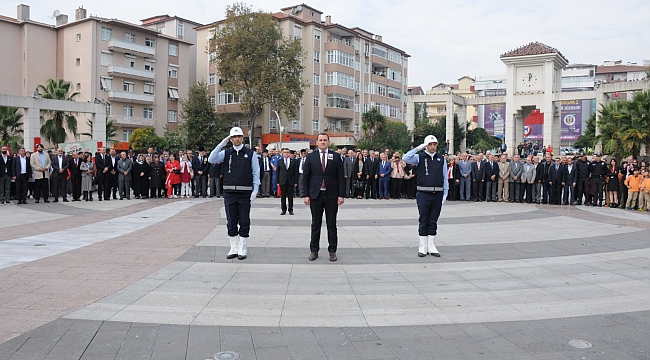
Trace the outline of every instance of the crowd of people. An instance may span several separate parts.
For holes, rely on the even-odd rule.
[[[155,152],[152,147],[140,155],[132,151],[118,153],[115,149],[100,148],[97,153],[83,152],[64,154],[62,149],[45,152],[42,145],[38,145],[35,154],[22,149],[12,157],[4,145],[0,166],[0,204],[11,204],[13,199],[24,205],[29,198],[37,202],[80,201],[108,200],[160,198],[221,197],[223,191],[221,181],[222,163],[210,164],[205,149]],[[504,152],[499,155],[490,153],[445,155],[449,185],[447,201],[510,202],[563,205],[587,205],[634,210],[650,211],[650,179],[646,162],[627,157],[619,164],[613,158],[606,161],[596,152],[589,161],[585,155],[553,157],[550,151],[543,151],[540,159],[531,144],[524,144],[512,158]],[[417,176],[414,165],[404,162],[400,153],[385,149],[381,151],[362,149],[350,150],[344,148],[336,150],[343,163],[345,182],[345,197],[360,199],[415,199]],[[282,188],[289,197],[303,197],[303,165],[310,150],[266,149],[255,147],[254,151],[259,161],[261,187],[257,197],[282,197]],[[288,211],[284,199],[282,213]],[[293,214],[293,201],[288,209]]]

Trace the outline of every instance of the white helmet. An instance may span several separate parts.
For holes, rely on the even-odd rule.
[[[237,136],[244,136],[242,129],[239,127],[233,127],[230,131],[230,137]]]
[[[438,143],[438,142],[437,138],[433,135],[429,135],[425,137],[424,144],[428,145],[428,144],[433,142]]]

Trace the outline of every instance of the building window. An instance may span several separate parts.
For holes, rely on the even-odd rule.
[[[387,58],[388,52],[387,53],[387,48],[383,46],[377,44],[373,44],[372,47],[372,54],[375,55],[379,56],[383,58]]]
[[[239,95],[230,93],[225,91],[219,91],[218,94],[218,100],[217,105],[222,105],[235,104],[240,102],[240,98]]]
[[[300,120],[296,119],[295,118],[292,122],[292,131],[300,131]]]
[[[209,53],[209,61],[213,61],[216,60],[217,56],[217,55],[216,51],[214,51]]]
[[[178,21],[177,28],[177,36],[182,37],[184,34],[184,23],[182,21]]]
[[[76,83],[76,90],[79,91],[81,90],[81,83]]]
[[[369,104],[365,103],[364,102],[363,109],[364,113],[369,111]]]
[[[365,83],[364,86],[364,93],[369,93],[369,84]]]
[[[167,121],[171,123],[176,123],[177,121],[177,112],[173,110],[169,110],[168,113],[168,117]]]
[[[215,107],[216,105],[216,97],[214,96],[210,96],[210,103],[212,107]]]
[[[315,107],[319,107],[319,97],[315,96],[314,97],[313,103]]]
[[[147,71],[153,72],[154,70],[154,66],[152,62],[148,61],[145,60],[144,68],[146,72]]]
[[[312,130],[315,131],[319,131],[319,120],[312,120]]]
[[[216,84],[216,75],[215,73],[211,73],[210,75],[209,73],[209,78],[208,85],[212,85]]]
[[[145,83],[144,86],[144,93],[147,94],[153,95],[154,93],[154,86],[156,85],[149,83]]]
[[[129,142],[130,136],[132,135],[133,131],[134,130],[123,130],[123,142]]]
[[[153,48],[155,47],[155,39],[151,38],[145,38],[145,46]]]
[[[314,51],[314,62],[319,63],[320,63],[320,52],[318,51]]]
[[[327,63],[336,63],[350,67],[354,67],[354,55],[350,54],[337,50],[327,51]]]
[[[81,34],[77,34],[77,42],[80,42],[82,37]]]
[[[316,85],[320,85],[320,75],[318,74],[314,74],[313,84]]]
[[[178,78],[178,68],[179,67],[170,65],[168,69],[168,77],[171,78]]]
[[[113,90],[112,89],[112,78],[106,77],[100,77],[100,90],[105,91]]]
[[[396,51],[392,50],[388,50],[388,60],[394,62],[398,64],[402,64],[402,58],[400,53]]]
[[[314,37],[316,40],[320,40],[321,38],[321,30],[319,29],[314,29]]]
[[[133,106],[124,106],[123,109],[123,115],[125,118],[129,118],[133,117]]]
[[[169,55],[172,56],[178,56],[178,45],[174,44],[169,44]]]
[[[370,73],[370,67],[368,63],[367,63],[365,64],[364,65],[364,72],[366,73]]]
[[[360,127],[358,123],[355,123],[354,126],[354,132],[355,134],[359,134],[360,132]]]
[[[136,56],[129,55],[125,55],[125,66],[131,68],[135,68],[135,62],[136,64],[135,57]]]
[[[293,32],[293,37],[296,39],[302,39],[302,27],[298,25],[294,25]]]
[[[355,112],[359,112],[360,111],[360,107],[359,102],[355,101],[354,106],[354,110]]]
[[[166,32],[166,28],[163,26],[161,27],[156,28],[156,31],[162,34],[165,34]]]
[[[330,108],[352,109],[354,101],[352,97],[340,94],[328,94],[327,99],[326,106]]]
[[[354,88],[354,82],[355,84],[354,76],[339,72],[326,72],[326,86],[332,86],[334,85],[352,89]]]
[[[76,58],[76,66],[80,66],[80,58]]]
[[[123,84],[123,91],[128,92],[133,92],[134,90],[134,83],[132,82],[124,81]]]
[[[401,72],[390,68],[388,68],[387,71],[388,79],[390,79],[396,81],[401,82]]]
[[[269,121],[269,129],[277,129],[277,119],[275,118],[270,118]],[[272,116],[274,116],[273,114]]]
[[[101,53],[100,60],[101,66],[108,66],[112,64],[112,62],[113,56],[111,52],[107,51],[102,51]]]
[[[125,33],[125,41],[131,43],[135,43],[135,35],[130,33]]]
[[[143,113],[143,117],[146,119],[153,119],[153,108],[144,108]]]
[[[106,111],[106,115],[110,115],[111,113],[111,107],[110,103],[107,102],[106,105],[105,109]]]
[[[104,27],[102,27],[101,30],[101,40],[105,41],[109,41],[112,37],[112,29]]]
[[[168,90],[168,99],[174,100],[178,100],[179,98],[178,88],[169,87]]]

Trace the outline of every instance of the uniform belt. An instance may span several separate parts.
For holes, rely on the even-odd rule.
[[[444,191],[443,187],[433,187],[417,186],[417,190],[419,191],[435,193]]]
[[[250,186],[236,186],[224,185],[223,188],[224,190],[239,191],[252,191],[254,187]]]

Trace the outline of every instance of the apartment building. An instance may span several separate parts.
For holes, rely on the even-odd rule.
[[[474,87],[474,79],[468,76],[464,76],[459,78],[457,84],[452,84],[440,83],[433,86],[430,90],[425,93],[430,94],[446,94],[450,92],[454,93],[467,98],[472,98],[477,96]],[[427,113],[430,120],[432,121],[436,121],[446,115],[446,103],[442,102],[440,103],[427,103],[428,109]],[[474,107],[469,106],[467,109],[467,116],[466,121],[471,122],[475,120],[476,110]],[[455,105],[454,113],[457,110]]]
[[[56,25],[41,24],[29,20],[29,6],[19,4],[17,19],[0,17],[0,46],[3,50],[0,60],[7,60],[0,69],[0,93],[26,96],[32,95],[37,85],[45,83],[48,78],[63,79],[72,83],[74,91],[80,92],[75,101],[105,103],[108,116],[118,127],[118,140],[127,142],[134,129],[141,127],[153,127],[159,135],[163,135],[165,127],[176,128],[179,120],[179,99],[187,97],[190,81],[190,50],[191,42],[166,35],[155,30],[121,20],[87,16],[87,10],[83,8],[76,9],[74,21],[68,22],[68,16],[61,14],[56,15]],[[87,132],[86,115],[80,114],[78,118],[78,133]],[[79,135],[76,140],[69,136],[68,141],[89,140]],[[116,148],[129,148],[126,143]]]
[[[255,129],[251,129],[249,119],[239,111],[237,95],[225,93],[219,82],[219,76],[209,54],[205,52],[212,32],[220,22],[197,27],[197,80],[208,83],[211,95],[218,112],[226,112],[235,115],[235,124],[243,127],[245,134],[250,130],[255,143],[266,145],[280,140],[280,126],[284,127],[283,141],[311,141],[314,145],[318,132],[327,131],[333,143],[342,146],[354,146],[361,133],[362,113],[375,106],[391,121],[405,121],[409,54],[382,41],[382,37],[357,27],[350,28],[333,22],[330,15],[323,18],[323,12],[304,4],[284,8],[273,14],[285,35],[301,39],[306,55],[303,77],[310,85],[305,91],[298,117],[294,119],[278,118],[271,108],[266,108],[256,120]]]

